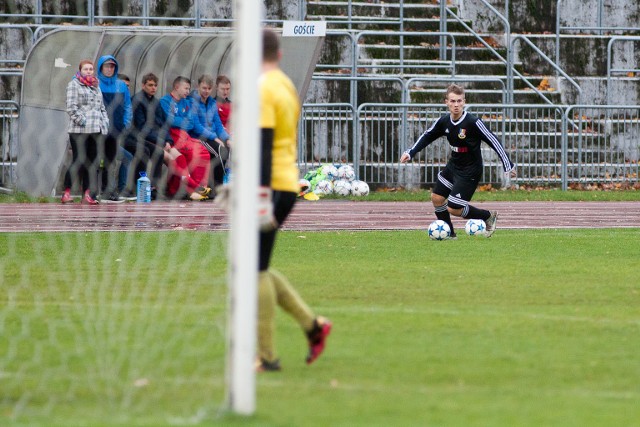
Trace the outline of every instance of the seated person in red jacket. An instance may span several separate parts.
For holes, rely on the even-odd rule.
[[[191,97],[192,97],[193,115],[196,120],[194,127],[189,133],[193,138],[198,138],[211,155],[210,186],[216,186],[223,183],[225,171],[225,163],[228,159],[228,144],[230,144],[230,136],[226,131],[219,116],[217,102],[211,95],[213,89],[214,81],[212,76],[205,74],[199,77],[197,89],[192,92]]]
[[[230,133],[230,125],[231,103],[230,98],[231,83],[229,78],[225,75],[219,75],[216,79],[216,95],[215,99],[218,109],[218,113],[222,123],[226,131]]]
[[[175,197],[184,182],[186,186],[186,191],[190,200],[206,200],[211,191],[207,185],[209,173],[209,167],[210,157],[209,153],[199,140],[190,136],[189,131],[193,130],[196,120],[193,114],[192,100],[189,96],[191,86],[188,77],[178,76],[173,83],[171,92],[160,99],[160,106],[159,113],[163,114],[164,126],[168,131],[174,143],[173,147],[185,158],[188,171],[188,175],[181,170],[174,170],[167,183],[167,196]]]

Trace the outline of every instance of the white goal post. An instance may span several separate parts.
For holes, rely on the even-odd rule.
[[[259,107],[259,79],[262,61],[262,28],[263,8],[247,0],[235,0],[234,62],[233,70],[235,98],[233,115],[242,126],[235,126],[232,164],[234,181],[230,217],[231,228],[228,275],[229,291],[229,309],[227,357],[227,408],[233,412],[244,415],[252,415],[256,407],[256,381],[254,367],[256,345],[258,245],[258,229],[257,206],[260,162]],[[282,49],[289,52],[281,62],[281,67],[292,79],[297,89],[302,104],[320,53],[320,48],[326,32],[326,22],[283,21]]]
[[[258,80],[261,68],[262,46],[262,7],[256,7],[256,3],[248,0],[236,0],[234,5],[236,18],[233,78],[236,95],[233,105],[233,114],[240,126],[235,126],[232,165],[234,184],[230,215],[231,230],[230,235],[230,260],[228,270],[230,288],[229,293],[229,306],[227,369],[227,404],[229,409],[237,414],[252,415],[256,407],[256,392],[254,362],[256,343],[258,252],[258,221],[256,205],[259,180],[259,101]]]

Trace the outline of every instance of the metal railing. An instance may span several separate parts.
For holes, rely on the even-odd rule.
[[[298,129],[298,162],[302,176],[308,171],[316,168],[323,163],[354,163],[355,154],[349,149],[354,145],[350,142],[355,139],[355,111],[351,103],[328,103],[326,104],[304,104]]]
[[[356,152],[363,152],[363,157],[357,165],[364,180],[374,185],[430,186],[435,183],[439,172],[445,167],[450,155],[449,145],[445,138],[441,138],[419,153],[410,164],[399,164],[399,158],[402,152],[408,148],[440,117],[448,111],[444,104],[362,104],[358,110],[358,135]],[[537,105],[469,104],[467,110],[482,119],[499,138],[520,170],[519,182],[527,184],[531,180],[540,184],[557,184],[553,179],[560,176],[561,136],[560,132],[562,111],[553,106]],[[502,186],[509,185],[497,155],[484,143],[481,149],[485,164],[482,183]],[[546,147],[537,148],[540,139],[545,139]]]
[[[15,186],[15,175],[17,156],[17,143],[18,121],[20,109],[18,102],[0,100],[0,188],[6,187],[10,188]]]
[[[509,2],[505,1],[505,15],[502,14],[485,0],[481,0],[485,7],[495,16],[501,21],[504,27],[504,31],[506,54],[506,58],[503,58],[501,54],[488,43],[483,37],[470,27],[459,17],[455,13],[452,9],[446,7],[446,12],[460,23],[467,31],[475,36],[477,40],[487,48],[497,60],[505,64],[505,70],[507,85],[506,91],[508,103],[514,103],[515,79],[516,76],[537,94],[546,104],[554,105],[537,87],[530,83],[526,77],[515,68],[514,48],[515,42],[520,40],[524,42],[538,54],[557,71],[559,75],[565,76],[571,84],[577,87],[578,93],[581,93],[581,89],[573,79],[566,74],[558,64],[557,57],[555,62],[546,55],[532,42],[525,35],[512,35],[510,29],[510,24],[508,19],[509,13]],[[446,4],[446,0],[442,0],[441,5]],[[446,25],[446,19],[443,24]]]
[[[640,171],[640,113],[637,106],[555,106],[531,104],[469,104],[468,110],[483,120],[502,142],[511,158],[518,167],[518,177],[511,182],[507,180],[497,155],[484,143],[482,150],[485,166],[482,183],[502,186],[512,184],[528,184],[558,186],[565,190],[572,184],[637,182]],[[335,112],[332,104],[314,105],[305,103],[303,117],[300,127],[316,129],[314,133],[301,133],[300,144],[305,148],[299,152],[301,169],[306,170],[324,163],[352,163],[359,177],[374,186],[430,186],[434,184],[438,173],[446,164],[450,153],[448,144],[443,137],[417,155],[411,164],[399,164],[399,158],[403,151],[412,145],[427,128],[447,111],[444,104],[362,104],[357,109],[342,103]],[[354,134],[354,138],[345,137]]]
[[[640,36],[614,36],[609,41],[607,47],[607,95],[606,99],[608,105],[612,104],[611,99],[611,78],[614,73],[634,73],[632,74],[640,73],[640,69],[637,63],[635,67],[631,67],[613,68],[613,46],[617,43],[623,41],[640,42]],[[626,63],[630,62],[628,57],[622,62]]]
[[[446,13],[451,16],[456,20],[470,33],[493,54],[497,60],[505,64],[506,68],[506,71],[508,102],[513,102],[513,92],[514,88],[513,77],[514,64],[512,62],[512,56],[509,51],[511,47],[510,39],[511,35],[509,20],[485,0],[481,0],[488,10],[498,18],[504,25],[505,44],[507,51],[506,59],[501,56],[499,52],[490,45],[484,38],[465,23],[452,9],[445,7]],[[508,2],[506,5],[507,17],[508,15]],[[444,20],[446,26],[446,16],[440,18]],[[446,3],[446,0],[441,0],[441,4]]]
[[[601,35],[618,31],[640,31],[639,27],[609,26],[603,25],[605,15],[604,0],[597,0],[597,8],[596,25],[592,26],[579,25],[575,26],[566,26],[562,25],[560,17],[560,11],[561,7],[564,2],[563,0],[558,0],[556,6],[556,37],[559,38],[559,35],[564,31],[595,33]]]
[[[349,82],[350,86],[349,100],[349,104],[354,106],[359,104],[358,95],[358,91],[355,85],[359,82],[367,82],[372,84],[384,82],[398,83],[398,92],[400,96],[400,102],[406,102],[408,99],[409,93],[406,86],[406,81],[399,77],[388,76],[319,76],[317,75],[312,77],[312,81],[341,82]]]
[[[575,87],[578,93],[578,103],[580,103],[582,94],[582,90],[578,83],[572,78],[552,60],[537,47],[534,43],[529,40],[529,38],[523,35],[514,35],[511,40],[512,45],[509,51],[511,56],[513,54],[515,41],[523,41],[550,65],[553,67],[557,74],[563,76],[571,85]],[[548,104],[552,105],[555,103],[550,100],[536,87],[532,84],[520,73],[516,70],[513,70],[522,80],[526,85],[534,91]],[[513,57],[509,62],[513,65]]]
[[[481,0],[486,9],[503,23],[506,42],[507,57],[503,58],[484,38],[470,27],[442,0],[440,4],[440,32],[406,32],[403,25],[404,3],[380,5],[386,7],[398,8],[400,19],[393,19],[401,31],[387,32],[362,31],[358,32],[334,30],[328,30],[327,37],[344,36],[350,38],[353,58],[350,76],[356,76],[357,68],[382,70],[396,68],[402,71],[409,68],[423,72],[440,69],[448,70],[451,76],[456,75],[456,41],[454,35],[446,31],[449,16],[458,22],[494,55],[497,60],[505,64],[507,87],[507,103],[514,103],[514,73],[547,103],[552,103],[535,86],[531,85],[525,77],[515,69],[515,62],[512,54],[513,46],[509,20],[485,0]],[[141,0],[141,12],[139,16],[115,16],[95,14],[97,0],[86,0],[86,10],[80,9],[79,15],[55,15],[42,13],[42,0],[35,0],[36,14],[0,14],[0,17],[31,18],[38,27],[33,27],[27,24],[8,24],[15,28],[20,26],[32,32],[32,44],[48,30],[60,26],[44,23],[44,20],[68,19],[78,23],[86,22],[87,26],[102,21],[140,23],[145,26],[154,23],[172,24],[176,21],[199,28],[204,24],[232,25],[233,21],[231,17],[202,18],[202,0],[195,0],[189,16],[150,16],[150,0]],[[394,64],[372,60],[372,64],[363,63],[362,50],[359,44],[364,36],[386,37],[397,37],[399,41],[398,57]],[[405,56],[405,40],[407,36],[439,37],[439,61],[406,61]],[[562,70],[527,39],[517,35],[516,40],[523,40],[535,50],[561,74],[566,75]],[[306,18],[307,1],[301,0],[298,4],[298,19]],[[346,4],[349,12],[346,18],[349,24],[352,20],[352,0],[348,0]],[[345,66],[338,64],[319,64],[318,69],[339,68]],[[4,74],[22,75],[19,68],[11,70],[0,70]],[[504,5],[508,17],[509,6],[508,0]],[[368,18],[365,23],[376,23],[375,19]],[[25,59],[17,59],[12,62],[19,61],[24,64]],[[282,22],[281,19],[266,22]],[[446,60],[448,50],[450,58]],[[358,90],[355,82],[353,88]],[[568,79],[574,85],[574,80]]]
[[[233,18],[203,18],[201,13],[203,5],[211,3],[205,0],[193,0],[193,6],[190,14],[185,14],[181,16],[151,16],[151,4],[157,2],[150,0],[141,0],[141,13],[137,15],[105,15],[96,13],[96,0],[87,0],[79,5],[85,6],[84,10],[79,6],[79,13],[74,15],[54,14],[43,14],[43,0],[35,0],[35,13],[24,14],[20,13],[0,13],[0,19],[32,19],[35,25],[45,24],[44,20],[58,21],[63,20],[93,26],[102,21],[111,21],[133,23],[147,26],[153,22],[171,25],[189,25],[199,29],[204,23],[233,23]],[[297,20],[303,20],[306,14],[306,0],[298,2]],[[283,20],[267,20],[263,22],[272,23],[282,22]]]
[[[376,24],[387,25],[397,27],[400,32],[404,30],[405,3],[402,0],[395,4],[391,3],[374,3],[367,5],[370,7],[377,7],[381,10],[396,8],[398,9],[398,15],[399,19],[384,19],[383,17],[377,18],[368,17],[366,20],[358,20],[353,13],[353,0],[348,0],[346,3],[346,14],[342,17],[338,18],[336,17],[328,19],[327,18],[323,19],[327,24],[346,25],[349,31],[353,30],[353,26],[356,24]],[[304,6],[304,12],[303,17],[306,16],[307,2],[303,0]]]
[[[349,32],[333,30],[327,30],[327,37],[346,37],[349,43],[350,63],[329,64],[320,63],[316,66],[316,70],[349,70],[349,76],[337,76],[333,74],[326,76],[316,74],[313,79],[320,80],[341,81],[350,80],[350,93],[349,102],[353,105],[358,105],[358,81],[399,81],[402,85],[406,84],[400,77],[375,75],[370,77],[358,75],[362,69],[399,69],[401,75],[406,68],[422,70],[440,69],[449,71],[448,76],[455,77],[456,57],[456,46],[455,39],[450,33],[428,32],[403,32],[371,31]],[[403,49],[401,47],[399,58],[393,63],[382,63],[373,59],[366,59],[372,63],[363,63],[361,44],[361,40],[365,37],[402,37],[406,35],[425,37],[444,37],[452,41],[445,47],[446,51],[450,51],[450,59],[433,63],[407,63],[401,53]],[[407,90],[401,90],[401,102],[409,101]],[[443,78],[436,75],[433,80]]]
[[[450,33],[430,32],[410,32],[368,31],[361,31],[356,33],[354,38],[356,45],[356,49],[354,49],[354,62],[358,64],[358,68],[376,68],[385,69],[387,68],[400,69],[402,74],[406,68],[431,69],[443,69],[450,70],[450,75],[455,76],[455,69],[456,45],[454,36]],[[450,60],[445,59],[436,63],[408,64],[404,58],[403,53],[404,50],[402,45],[399,46],[399,57],[397,63],[389,64],[362,64],[360,61],[359,49],[361,38],[370,36],[383,37],[398,37],[400,38],[408,36],[417,37],[436,37],[440,38],[444,37],[450,39]]]
[[[560,37],[563,32],[585,33],[603,35],[619,32],[640,32],[640,28],[636,27],[612,26],[607,26],[603,25],[605,13],[604,10],[604,0],[597,0],[597,24],[593,26],[577,25],[579,26],[568,26],[562,25],[560,10],[564,0],[558,0],[556,6],[556,31],[555,36],[556,40],[555,45],[556,50],[555,53],[556,58],[555,62],[559,64],[560,62]]]
[[[21,18],[26,20],[31,19],[33,20],[32,24],[39,25],[43,23],[43,19],[68,20],[74,20],[85,21],[87,25],[94,25],[95,21],[95,0],[87,0],[86,6],[86,10],[74,15],[56,14],[47,14],[43,13],[43,0],[36,0],[34,5],[35,9],[34,13],[1,13],[0,18],[7,19],[14,19]]]
[[[631,106],[616,106],[572,105],[565,110],[563,122],[563,137],[565,141],[563,147],[566,151],[563,155],[563,178],[562,185],[565,190],[569,183],[583,183],[604,182],[608,183],[639,182],[640,168],[640,112],[637,105]],[[567,127],[571,120],[578,125],[578,129],[573,131]]]
[[[13,31],[26,32],[28,39],[28,46],[24,46],[21,50],[25,52],[25,56],[10,56],[0,59],[0,74],[5,75],[21,75],[23,70],[14,67],[24,67],[26,60],[26,53],[33,45],[35,41],[34,32],[33,28],[31,26],[22,24],[0,24],[0,32],[7,34]],[[18,49],[7,49],[7,52],[12,53],[20,50]],[[10,65],[13,67],[6,67]]]
[[[501,99],[502,103],[507,104],[506,86],[502,78],[496,77],[476,77],[472,76],[468,77],[455,77],[433,76],[429,76],[427,77],[416,77],[410,78],[404,81],[404,91],[401,102],[409,102],[410,100],[411,87],[417,82],[423,82],[440,83],[440,86],[452,83],[459,83],[463,82],[472,83],[495,83],[499,86],[501,93]],[[482,90],[468,87],[464,89],[467,100],[469,95],[475,93],[482,92]],[[443,88],[439,86],[437,89],[433,89],[430,91],[434,92],[437,90],[439,95],[443,96],[444,92]]]
[[[571,105],[563,106],[508,104],[469,104],[467,110],[482,119],[501,141],[511,159],[518,166],[518,177],[511,182],[507,180],[497,155],[486,144],[482,144],[482,153],[485,165],[482,183],[503,186],[511,184],[526,184],[556,186],[565,190],[572,184],[607,183],[638,183],[640,172],[640,111],[636,105],[616,106]],[[349,163],[355,167],[359,178],[374,186],[428,187],[435,183],[438,172],[445,166],[450,154],[448,142],[442,137],[425,149],[409,164],[399,164],[401,153],[411,146],[428,127],[448,110],[444,104],[416,104],[398,103],[362,104],[357,108],[349,103],[304,104],[298,131],[298,150],[299,166],[303,173],[324,163]],[[0,175],[1,187],[16,188],[16,164],[19,159],[17,126],[20,111],[17,103],[10,101],[0,101]]]

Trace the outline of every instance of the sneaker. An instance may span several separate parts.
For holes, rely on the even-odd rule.
[[[188,198],[189,200],[194,201],[203,201],[208,200],[208,197],[201,194],[195,191],[189,195]]]
[[[255,368],[256,372],[272,372],[281,371],[281,368],[279,359],[270,362],[260,358],[258,358],[255,364]]]
[[[314,321],[313,329],[307,334],[309,345],[309,352],[306,358],[306,363],[309,364],[313,363],[321,354],[325,348],[326,340],[331,331],[332,324],[328,319],[321,317],[317,317]]]
[[[73,198],[71,197],[70,190],[68,187],[67,189],[65,189],[63,194],[61,198],[61,203],[65,204],[67,203],[71,203],[73,202]]]
[[[457,240],[457,236],[455,232],[456,231],[452,231],[450,234],[445,240]]]
[[[92,197],[89,191],[90,190],[86,190],[83,197],[81,201],[82,204],[96,205],[100,203]]]
[[[106,198],[99,200],[103,203],[124,203],[125,201],[123,198],[119,197],[118,193],[114,192],[113,192]]]
[[[199,186],[201,187],[197,187],[194,191],[199,194],[203,196],[207,196],[208,197],[211,192],[211,188],[209,187],[203,186]]]
[[[124,201],[135,201],[137,200],[137,196],[134,194],[128,191],[121,193],[119,198]]]
[[[490,211],[490,217],[485,221],[486,225],[486,237],[489,238],[494,232],[496,228],[497,219],[498,215],[497,211]]]

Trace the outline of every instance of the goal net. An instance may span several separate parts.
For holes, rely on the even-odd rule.
[[[225,355],[226,256],[227,232],[97,232],[56,232],[0,233],[0,299],[4,302],[0,312],[0,406],[2,425],[48,425],[181,425],[216,416],[224,397]],[[166,205],[179,218],[181,204]],[[91,209],[83,206],[70,206],[70,210]],[[63,212],[57,221],[65,223]]]
[[[234,213],[222,228],[212,224],[215,205],[206,202],[198,215],[191,212],[187,201],[89,206],[80,204],[81,192],[74,187],[75,203],[59,205],[64,171],[69,162],[64,89],[81,60],[115,52],[132,82],[131,92],[139,92],[143,74],[154,70],[159,78],[158,97],[168,93],[171,80],[182,74],[196,82],[200,73],[219,71],[231,74],[236,96],[233,114],[257,124],[256,90],[259,67],[259,31],[236,41],[227,29],[214,32],[171,29],[70,28],[52,31],[35,46],[25,67],[19,125],[18,189],[32,196],[55,197],[55,206],[36,204],[20,209],[47,216],[36,221],[38,228],[20,227],[21,232],[0,233],[0,373],[0,425],[58,426],[115,425],[129,426],[193,425],[216,418],[223,409],[249,415],[255,408],[255,379],[252,367],[255,347],[255,307],[245,303],[255,300],[255,294],[234,295],[256,278],[257,250],[245,248],[246,239],[233,231],[241,229],[257,238],[255,194],[259,161],[254,157],[258,131],[246,125],[235,130],[233,140],[246,142],[234,147]],[[284,50],[290,52],[283,64],[302,95],[306,92],[319,53],[320,37],[289,38],[283,39]],[[238,74],[232,74],[232,40],[246,56]],[[247,28],[261,29],[258,10],[244,9],[252,14]],[[237,332],[237,325],[252,329],[252,335]],[[243,104],[254,116],[242,113]],[[198,225],[188,223],[194,217]]]

